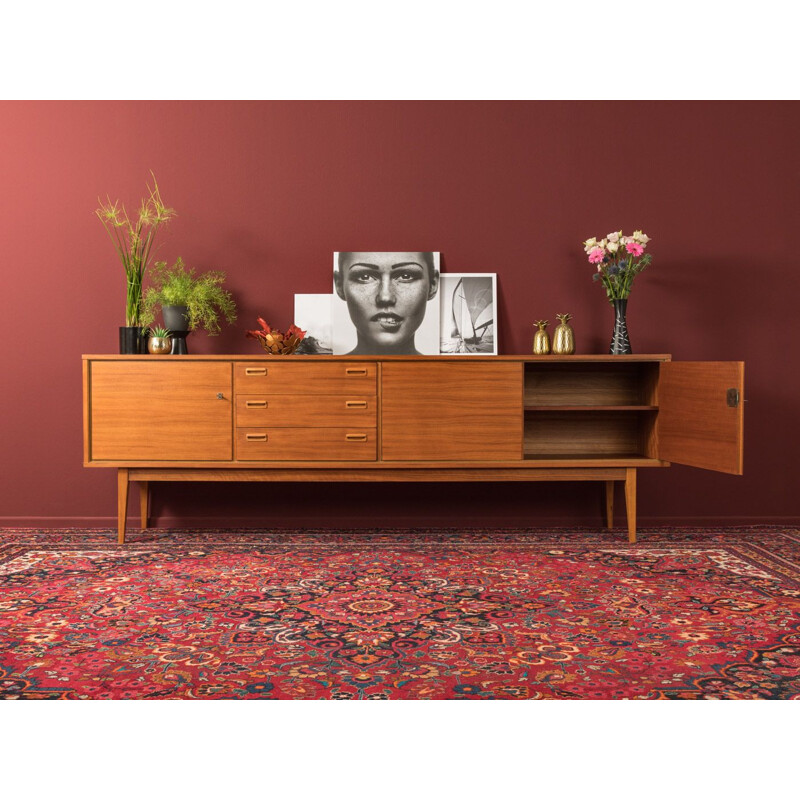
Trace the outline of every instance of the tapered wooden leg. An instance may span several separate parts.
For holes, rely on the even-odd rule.
[[[118,468],[118,544],[124,544],[127,519],[127,512],[129,485],[129,470],[126,468]]]
[[[636,468],[628,468],[626,471],[625,490],[628,531],[628,538],[630,543],[636,543]]]
[[[149,482],[145,481],[139,481],[140,505],[141,528],[146,530],[149,526],[149,507],[150,495]]]
[[[605,499],[606,519],[607,529],[613,529],[614,496],[615,486],[615,481],[605,481]]]

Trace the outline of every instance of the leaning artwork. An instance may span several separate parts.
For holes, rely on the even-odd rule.
[[[496,317],[497,297],[495,273],[445,273],[441,275],[440,298],[440,353],[450,355],[497,355]]]
[[[334,296],[332,312],[334,354],[371,355],[435,355],[439,353],[439,302],[437,297],[440,275],[440,254],[436,252],[349,252],[334,252]]]
[[[331,316],[332,294],[295,294],[294,324],[306,331],[306,335],[298,347],[296,354],[313,355],[332,354],[332,331]]]

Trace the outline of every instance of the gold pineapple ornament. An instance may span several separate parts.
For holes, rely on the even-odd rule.
[[[573,354],[575,350],[574,332],[568,323],[572,318],[572,314],[557,314],[556,316],[560,323],[555,330],[552,350],[554,354],[561,355],[566,355]]]
[[[539,328],[535,333],[533,341],[533,354],[538,355],[547,355],[550,351],[550,345],[549,336],[545,329],[549,323],[549,320],[540,320],[533,323]]]

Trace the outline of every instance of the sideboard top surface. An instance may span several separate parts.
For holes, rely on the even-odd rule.
[[[232,361],[297,361],[311,363],[325,361],[373,361],[392,362],[396,361],[475,362],[485,361],[490,362],[504,361],[519,362],[569,362],[573,363],[588,362],[662,362],[671,360],[670,354],[617,355],[588,355],[580,354],[563,356],[557,355],[547,355],[543,356],[531,355],[449,356],[445,355],[395,356],[369,355],[268,355],[261,353],[252,354],[204,355],[129,355],[107,354],[82,354],[82,360],[98,360],[131,361],[144,360],[149,362],[162,361],[213,361],[217,360]]]

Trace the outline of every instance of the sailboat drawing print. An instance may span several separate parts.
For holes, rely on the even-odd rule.
[[[497,355],[496,318],[497,297],[495,273],[441,273],[440,280],[440,353],[451,355]]]

